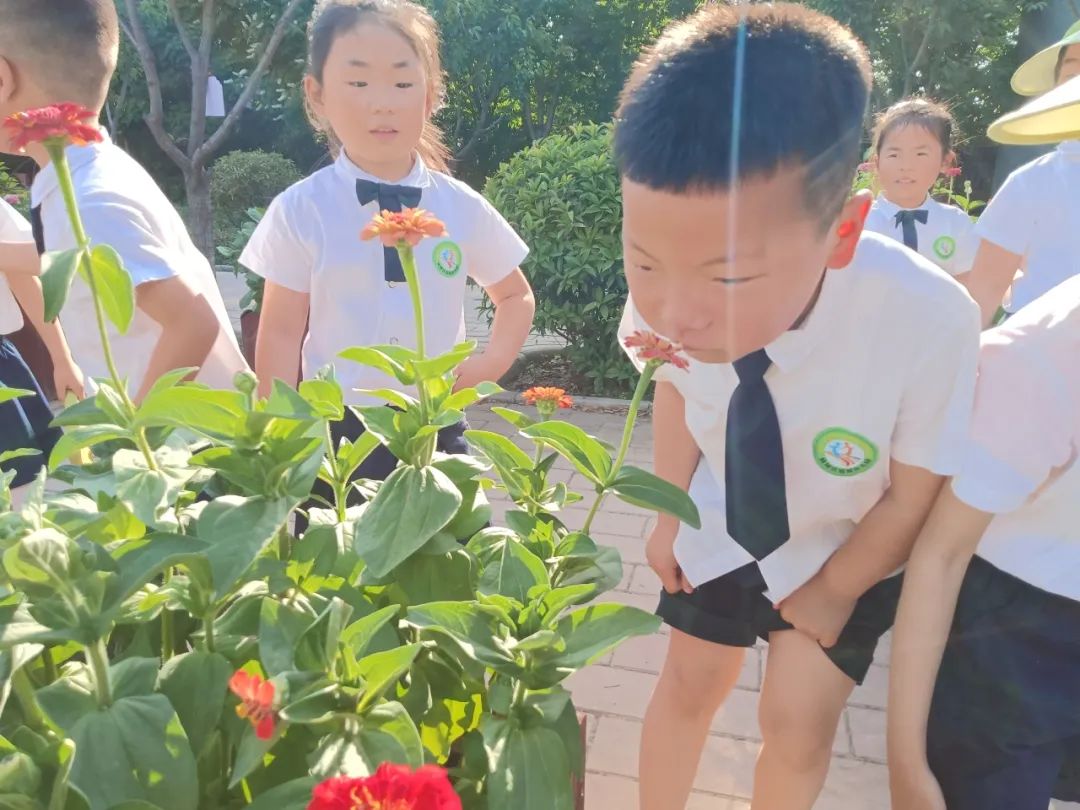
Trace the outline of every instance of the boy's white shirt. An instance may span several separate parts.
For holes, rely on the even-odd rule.
[[[1056,150],[1021,167],[1012,173],[981,215],[976,226],[976,235],[1024,258],[1022,274],[1013,284],[1009,312],[1016,312],[1067,279],[1080,273],[1080,140],[1063,142]]]
[[[818,302],[800,329],[787,332],[765,348],[774,365],[765,375],[777,410],[783,438],[790,540],[758,563],[773,601],[782,600],[814,576],[887,490],[891,459],[949,476],[958,470],[968,429],[975,379],[980,325],[978,308],[962,287],[935,266],[896,243],[873,233],[862,238],[853,262],[846,268],[827,272]],[[686,401],[686,422],[703,456],[689,490],[701,513],[701,530],[682,525],[675,544],[675,555],[688,580],[696,587],[753,561],[752,556],[727,535],[724,485],[727,408],[738,379],[731,364],[703,364],[692,359],[688,373],[664,366],[657,378],[674,385]],[[635,329],[650,329],[629,301],[620,330],[621,338]]]
[[[0,242],[33,242],[32,229],[28,221],[4,200],[0,199]],[[8,335],[20,330],[24,322],[20,308],[11,291],[5,274],[0,272],[0,336]]]
[[[915,222],[918,239],[918,253],[934,263],[952,276],[958,276],[971,271],[979,243],[974,224],[969,216],[956,206],[941,203],[928,196],[923,202],[912,210],[927,210],[927,220],[926,224]],[[879,193],[866,219],[865,230],[881,234],[903,243],[903,227],[896,222],[896,214],[904,209]]]
[[[1080,275],[1067,280],[1017,313],[1003,325],[983,335],[971,436],[959,473],[952,483],[955,494],[968,505],[995,515],[976,552],[993,565],[1041,589],[1080,601]]]
[[[66,149],[82,223],[92,244],[109,244],[119,253],[135,286],[180,276],[209,303],[218,319],[218,336],[196,379],[214,388],[232,389],[234,374],[247,368],[210,264],[193,243],[178,212],[142,166],[107,139],[102,143]],[[88,378],[101,379],[109,376],[97,328],[89,287],[77,275],[60,318],[74,359]],[[120,373],[128,379],[129,392],[139,390],[161,332],[161,326],[137,308],[128,332],[122,336],[109,324],[111,345]],[[31,191],[32,205],[41,207],[47,251],[58,251],[76,247],[54,165],[48,165],[36,176]]]
[[[240,264],[277,285],[310,295],[310,321],[302,352],[305,379],[332,363],[350,405],[374,405],[385,400],[360,394],[358,390],[403,389],[396,380],[373,369],[338,358],[341,351],[354,346],[395,345],[415,348],[415,321],[407,284],[385,282],[383,245],[377,240],[361,242],[360,233],[379,211],[377,200],[361,206],[356,195],[356,180],[384,182],[360,169],[342,152],[334,164],[293,185],[275,199],[240,257]],[[462,182],[428,168],[418,157],[410,174],[392,185],[422,188],[420,206],[444,221],[448,236],[423,240],[414,251],[422,290],[428,355],[443,353],[465,339],[464,303],[468,276],[487,288],[507,278],[528,256],[528,247],[499,213],[481,195]]]

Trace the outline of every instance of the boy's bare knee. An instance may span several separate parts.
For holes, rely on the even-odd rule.
[[[763,756],[775,757],[787,767],[802,772],[814,770],[827,765],[830,758],[837,727],[837,719],[802,708],[796,712],[795,707],[768,705],[763,701],[760,706],[759,717],[763,742]]]
[[[673,710],[697,716],[704,712],[715,712],[729,692],[738,676],[744,651],[708,643],[686,636],[679,638],[673,636],[658,688],[658,694],[662,694],[668,707]]]

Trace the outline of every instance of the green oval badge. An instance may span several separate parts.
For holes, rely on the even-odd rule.
[[[437,271],[446,278],[453,278],[459,274],[463,265],[463,258],[461,249],[455,242],[447,240],[439,243],[435,246],[432,257],[433,263]]]
[[[933,249],[936,255],[941,259],[946,260],[952,257],[956,251],[956,240],[949,236],[941,236],[934,242]]]
[[[842,477],[849,477],[861,474],[872,468],[878,460],[878,449],[870,440],[854,432],[841,428],[829,428],[818,434],[813,443],[814,458],[820,468],[832,475]]]

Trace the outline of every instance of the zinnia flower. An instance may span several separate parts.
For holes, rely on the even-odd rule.
[[[945,177],[954,178],[960,176],[962,173],[962,168],[957,166],[955,167],[951,167],[945,170],[944,173]]]
[[[81,146],[102,141],[103,137],[98,127],[85,122],[97,120],[95,113],[79,105],[71,103],[63,103],[13,114],[3,122],[14,149],[22,153],[28,144],[56,142]]]
[[[647,362],[668,363],[681,370],[689,369],[689,361],[681,354],[682,347],[664,339],[651,332],[637,331],[623,341],[627,348],[638,350],[637,355],[640,360]]]
[[[372,777],[352,778],[342,777],[330,779],[316,786],[307,810],[461,810],[462,804],[443,769],[435,766],[425,766],[413,772],[406,766],[383,763]]]
[[[573,399],[567,395],[564,389],[553,387],[532,387],[523,393],[523,398],[527,404],[536,406],[540,413],[545,416],[549,416],[559,409],[567,409],[573,407]]]
[[[858,165],[858,172],[863,173],[872,173],[876,170],[873,162],[865,162]]]
[[[4,201],[10,205],[14,206],[20,204],[21,201],[19,196],[14,194],[10,194],[3,197]]]
[[[268,740],[273,736],[277,720],[277,716],[274,709],[275,689],[274,684],[254,674],[239,670],[234,673],[229,683],[230,690],[242,701],[236,708],[237,716],[250,721],[259,739]]]
[[[424,209],[405,209],[400,212],[383,211],[375,217],[369,225],[365,227],[361,234],[361,239],[365,241],[378,237],[386,247],[396,247],[403,242],[414,248],[426,237],[446,236],[445,224]]]

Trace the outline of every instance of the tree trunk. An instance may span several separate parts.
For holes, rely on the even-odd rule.
[[[213,266],[215,262],[215,255],[212,204],[210,194],[209,174],[205,168],[195,166],[185,176],[186,191],[188,206],[188,226],[195,245],[208,259]]]

